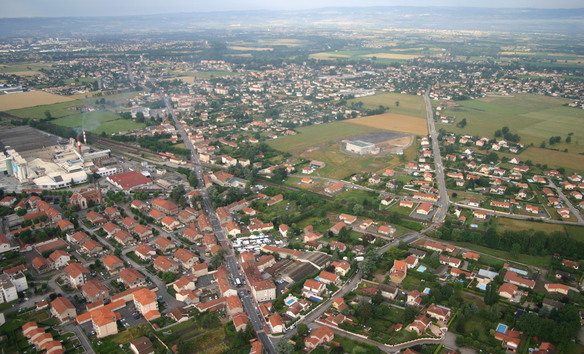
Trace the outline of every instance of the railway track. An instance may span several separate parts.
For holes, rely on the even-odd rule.
[[[86,133],[88,140],[90,144],[95,144],[129,153],[134,155],[147,154],[157,156],[159,155],[157,153],[148,149],[125,142],[121,142],[101,137],[97,135],[89,133]]]

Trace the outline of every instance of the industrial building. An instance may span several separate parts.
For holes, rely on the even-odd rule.
[[[346,144],[346,151],[354,153],[361,155],[375,154],[379,154],[381,148],[372,143],[357,140],[353,141],[348,141]]]

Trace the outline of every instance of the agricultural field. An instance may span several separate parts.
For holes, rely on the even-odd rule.
[[[41,91],[28,91],[30,92],[17,93],[6,95],[0,95],[0,111],[7,111],[38,106],[47,105],[58,103],[74,101],[73,99],[67,97],[56,95]]]
[[[244,46],[229,46],[228,48],[232,50],[241,51],[273,51],[273,48],[269,47],[262,47]]]
[[[381,105],[389,107],[389,112],[401,115],[410,116],[426,119],[426,111],[424,101],[422,96],[401,94],[397,93],[380,93],[380,94],[352,99],[348,101],[349,103],[356,102],[363,102],[365,108],[372,109],[376,108]],[[399,105],[395,104],[399,101]]]
[[[340,58],[344,58],[356,60],[366,58],[380,62],[389,62],[404,61],[426,56],[430,56],[434,57],[442,55],[443,50],[439,48],[430,48],[429,50],[422,48],[394,48],[387,50],[379,48],[372,48],[368,49],[345,50],[330,52],[322,52],[314,53],[309,56],[311,59],[326,60],[334,60]]]
[[[544,223],[530,221],[505,218],[497,218],[497,231],[503,231],[507,230],[514,231],[528,230],[539,231],[543,231],[547,233],[559,232],[563,232],[577,240],[584,241],[584,227],[568,225]]]
[[[18,117],[25,118],[32,118],[30,119],[39,118],[46,118],[45,112],[48,111],[50,112],[51,116],[57,118],[67,116],[76,113],[76,107],[82,106],[84,102],[77,100],[73,100],[65,102],[32,107],[13,110],[7,111],[7,113]]]
[[[93,111],[95,112],[82,113],[60,118],[52,121],[53,124],[66,127],[83,129],[93,133],[100,134],[103,132],[110,134],[122,131],[142,128],[146,125],[129,120],[124,120],[118,115],[114,113],[106,111]]]
[[[492,137],[497,129],[508,126],[513,134],[520,134],[522,143],[528,144],[532,143],[538,146],[543,141],[547,141],[552,136],[561,136],[564,140],[569,133],[573,133],[572,144],[565,144],[578,152],[584,152],[584,111],[562,105],[570,101],[564,99],[534,95],[518,95],[506,97],[487,97],[475,100],[462,101],[458,102],[459,106],[447,108],[440,113],[455,116],[457,121],[467,118],[467,126],[462,129],[454,125],[442,124],[436,125],[457,133],[467,133]],[[558,145],[559,149],[564,147]]]
[[[386,130],[409,133],[419,135],[426,135],[428,131],[427,128],[427,122],[425,119],[397,114],[391,113],[385,113],[385,114],[363,117],[348,120],[346,122],[369,127],[374,128],[377,130]]]
[[[50,64],[40,63],[18,63],[20,64],[0,65],[0,73],[3,74],[19,75],[24,76],[36,75],[40,73],[39,70],[43,69],[50,70],[54,69]]]

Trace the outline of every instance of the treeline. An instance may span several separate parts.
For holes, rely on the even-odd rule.
[[[541,256],[557,254],[563,257],[578,259],[584,258],[584,242],[578,241],[561,232],[546,233],[542,231],[523,230],[517,231],[513,231],[507,230],[499,233],[493,228],[488,229],[484,234],[467,230],[451,228],[448,223],[438,230],[435,237],[448,241],[457,241],[468,242],[485,246],[490,248],[507,251],[512,250],[520,250],[520,253],[537,256]]]

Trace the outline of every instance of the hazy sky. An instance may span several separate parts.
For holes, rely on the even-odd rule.
[[[496,7],[563,8],[583,8],[584,4],[583,0],[492,0],[488,1],[466,0],[316,0],[158,0],[25,0],[0,0],[0,17],[47,17],[70,16],[109,16],[143,14],[212,11],[245,10],[265,9],[270,10],[290,10],[305,9],[334,6],[462,6],[485,7]]]

